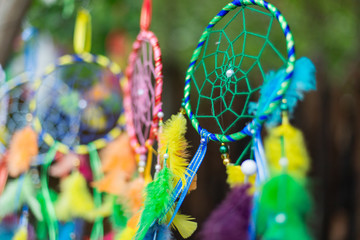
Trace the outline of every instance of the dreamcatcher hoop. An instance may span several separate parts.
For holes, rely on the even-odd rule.
[[[44,74],[39,78],[34,81],[33,85],[34,93],[38,90],[45,79],[58,68],[76,63],[84,63],[95,64],[103,68],[108,70],[115,76],[118,81],[122,78],[122,73],[120,67],[115,63],[110,60],[106,57],[101,55],[95,55],[88,53],[81,53],[79,54],[69,55],[65,55],[57,59],[55,63],[51,65],[46,68]],[[30,101],[29,110],[33,118],[33,122],[32,120],[34,130],[38,133],[40,138],[49,146],[53,146],[56,141],[52,135],[44,131],[41,125],[41,121],[36,114],[37,106],[37,100],[34,96]],[[91,142],[97,150],[105,147],[107,143],[112,141],[116,138],[122,133],[125,122],[123,114],[120,114],[116,124],[104,137],[97,139]],[[89,148],[88,144],[82,144],[74,146],[69,146],[63,143],[58,142],[58,151],[64,154],[71,152],[69,151],[79,154],[89,154]]]
[[[257,129],[268,117],[279,104],[283,97],[288,87],[294,71],[295,59],[295,50],[293,36],[290,30],[288,23],[277,8],[268,2],[261,0],[235,0],[232,2],[227,4],[210,22],[201,36],[197,46],[192,55],[188,69],[186,73],[185,82],[183,104],[187,114],[195,130],[201,135],[202,130],[208,131],[200,126],[199,122],[192,110],[190,102],[190,95],[192,76],[195,70],[195,66],[205,42],[211,32],[212,28],[225,16],[231,11],[239,7],[245,7],[249,5],[255,5],[263,8],[267,10],[277,19],[284,34],[286,42],[287,55],[287,60],[285,69],[286,75],[281,84],[280,88],[276,91],[276,95],[266,107],[262,115],[258,116],[252,120],[252,122],[245,126],[241,131],[227,135],[221,134],[210,133],[208,138],[214,141],[227,142],[234,142],[248,136],[248,132]]]
[[[131,145],[137,154],[144,155],[147,151],[147,147],[152,146],[157,135],[158,125],[159,122],[162,118],[162,98],[161,100],[163,81],[161,51],[159,45],[158,40],[154,33],[148,30],[150,25],[151,17],[151,1],[145,0],[142,10],[141,17],[141,30],[133,44],[132,51],[129,57],[129,63],[126,72],[127,79],[124,85],[124,107],[126,115],[126,125],[130,140]],[[132,95],[136,89],[132,88],[135,82],[140,80],[134,78],[135,65],[140,55],[140,51],[144,44],[149,43],[153,52],[153,59],[155,64],[154,69],[154,74],[155,82],[153,99],[152,117],[148,137],[142,145],[139,140],[137,135],[139,134],[139,126],[136,126],[134,112],[134,107],[138,107],[136,102],[132,99]]]

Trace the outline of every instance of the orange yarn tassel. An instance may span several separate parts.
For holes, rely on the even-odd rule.
[[[30,126],[26,126],[26,127],[16,132],[13,136],[11,140],[8,154],[7,163],[8,170],[11,177],[16,177],[25,172],[30,168],[31,163],[38,154],[38,138],[36,133]]]

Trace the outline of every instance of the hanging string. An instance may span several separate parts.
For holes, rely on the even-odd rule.
[[[100,180],[103,176],[103,175],[101,171],[101,162],[96,147],[94,143],[90,143],[88,144],[89,150],[90,164],[93,174],[95,182],[96,181]],[[102,239],[104,234],[103,223],[103,217],[98,217],[95,221],[93,227],[90,237],[91,240],[97,240]],[[102,203],[102,195],[95,187],[93,191],[94,193],[94,199],[95,205],[97,208],[101,207]]]
[[[81,8],[78,12],[75,25],[74,34],[73,46],[76,54],[86,53],[90,52],[91,48],[91,18],[90,13],[86,10]]]
[[[55,142],[50,148],[48,152],[45,157],[44,162],[42,166],[41,177],[41,192],[43,196],[45,205],[46,206],[45,219],[47,225],[49,230],[49,239],[52,240],[56,240],[58,235],[58,227],[57,220],[54,207],[51,200],[49,188],[48,183],[48,170],[53,160],[58,149],[58,142]]]

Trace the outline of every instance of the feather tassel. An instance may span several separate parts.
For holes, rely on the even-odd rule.
[[[284,96],[287,101],[287,105],[289,109],[290,114],[292,114],[296,106],[298,101],[303,99],[304,93],[316,89],[315,67],[311,61],[311,60],[305,57],[302,57],[296,61],[293,76],[289,86]],[[270,102],[276,97],[276,91],[273,90],[279,89],[282,82],[285,78],[286,72],[284,68],[277,71],[271,71],[267,74],[265,78],[264,83],[260,91],[261,96],[258,103],[249,103],[248,113],[254,113],[258,116],[262,115],[264,111],[268,106]],[[272,113],[266,123],[270,126],[274,126],[279,124],[281,120],[281,110],[279,105]]]
[[[263,186],[259,204],[258,206],[257,223],[257,231],[259,236],[262,236],[262,239],[276,239],[281,240],[290,239],[303,240],[312,239],[306,228],[305,219],[306,215],[310,212],[312,203],[310,196],[302,184],[298,182],[288,174],[282,174],[272,178]]]
[[[188,150],[189,146],[187,141],[185,138],[185,134],[187,129],[186,124],[186,120],[182,113],[178,113],[177,115],[173,115],[169,120],[165,122],[162,133],[160,133],[159,137],[160,147],[159,152],[160,156],[160,160],[163,161],[165,152],[169,156],[167,161],[169,169],[173,172],[175,179],[174,183],[176,184],[180,178],[184,187],[185,185],[185,179],[186,169],[188,165],[188,159],[189,155]]]
[[[24,203],[28,204],[32,212],[38,221],[43,221],[43,216],[41,212],[41,207],[39,203],[36,198],[35,187],[29,174],[24,176],[14,180],[9,181],[4,190],[4,191],[0,197],[0,213],[0,218],[2,218],[9,214],[14,212],[20,208]]]
[[[190,216],[178,213],[175,217],[172,223],[173,228],[177,229],[180,234],[184,239],[188,238],[196,231],[197,227],[197,223],[194,221],[192,221],[196,219]]]
[[[27,240],[28,238],[28,234],[27,227],[25,226],[21,226],[23,227],[20,227],[18,231],[17,231],[12,239],[13,240]]]
[[[139,227],[135,239],[142,240],[150,228],[154,221],[161,217],[171,199],[171,193],[173,189],[173,175],[169,168],[164,167],[158,174],[155,180],[147,185],[145,191],[146,196],[145,197],[144,208],[140,218]]]
[[[29,126],[15,132],[11,140],[7,158],[7,163],[9,174],[10,176],[15,177],[19,176],[22,173],[26,172],[30,167],[31,162],[33,161],[38,154],[38,139],[37,135],[33,129]]]
[[[306,149],[304,138],[301,131],[290,125],[288,121],[285,120],[282,125],[274,128],[269,128],[269,133],[264,142],[266,157],[269,163],[270,171],[274,174],[280,173],[282,171],[282,167],[279,162],[283,154],[282,149],[284,146],[284,154],[288,161],[287,170],[288,173],[300,179],[304,178],[309,169],[310,164],[310,160],[309,155]]]
[[[61,221],[68,221],[74,218],[78,217],[91,220],[91,217],[89,217],[89,213],[95,208],[93,200],[90,192],[87,187],[86,181],[82,175],[77,170],[69,176],[61,181],[60,186],[61,191],[55,204],[55,210],[57,218]]]
[[[158,224],[154,224],[149,230],[146,234],[143,240],[170,240],[171,238],[171,232],[169,228],[165,225],[164,224],[160,225]]]
[[[225,239],[230,240],[245,239],[249,239],[249,234],[248,229],[249,229],[251,213],[252,201],[252,197],[247,193],[251,185],[245,184],[247,185],[237,186],[233,188],[226,198],[215,211],[211,213],[210,217],[208,219],[205,223],[203,228],[200,234],[201,239],[212,240]]]
[[[243,185],[245,182],[246,176],[241,169],[241,167],[237,165],[229,164],[226,166],[227,178],[227,182],[231,188]],[[255,182],[256,175],[255,174],[248,177],[248,180],[251,185],[252,186],[254,186]],[[254,187],[252,187],[250,189],[251,194],[252,193],[254,192]]]

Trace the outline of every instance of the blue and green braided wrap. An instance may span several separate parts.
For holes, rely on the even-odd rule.
[[[278,9],[268,2],[261,0],[235,0],[226,5],[210,22],[201,36],[197,46],[193,53],[188,69],[186,73],[184,92],[183,105],[190,120],[193,126],[199,134],[203,128],[200,125],[196,117],[191,108],[190,99],[190,95],[192,76],[195,70],[195,65],[198,60],[203,47],[213,28],[219,21],[231,11],[239,7],[245,7],[249,5],[255,5],[265,9],[277,19],[284,34],[286,42],[287,56],[287,60],[285,66],[286,75],[281,84],[279,89],[276,90],[276,93],[267,106],[265,106],[265,110],[261,115],[257,116],[241,131],[227,135],[211,133],[209,139],[222,142],[231,142],[239,140],[247,136],[249,131],[257,129],[268,117],[278,105],[282,99],[289,85],[294,71],[295,59],[295,50],[293,36],[287,22]]]

